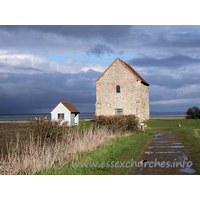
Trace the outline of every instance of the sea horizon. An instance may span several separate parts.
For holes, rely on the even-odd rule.
[[[0,121],[27,121],[35,118],[36,117],[47,117],[49,120],[51,116],[50,113],[29,113],[27,114],[0,114]],[[150,112],[150,118],[168,117],[185,117],[186,115],[186,113],[184,112]],[[92,119],[95,115],[95,113],[93,112],[83,112],[81,113],[80,114],[80,119]]]

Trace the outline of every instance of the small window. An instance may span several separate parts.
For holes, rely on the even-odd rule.
[[[115,109],[115,115],[123,115],[123,109]]]
[[[64,113],[58,113],[58,119],[64,119]]]
[[[116,93],[120,93],[120,86],[118,84],[116,87]]]

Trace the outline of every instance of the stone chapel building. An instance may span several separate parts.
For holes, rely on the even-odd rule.
[[[105,115],[127,115],[134,114],[138,117],[140,122],[149,119],[149,85],[131,66],[123,61],[119,58],[116,58],[114,61],[96,81],[95,80],[96,86],[96,104],[95,102],[96,109],[96,113],[95,111],[96,116]]]

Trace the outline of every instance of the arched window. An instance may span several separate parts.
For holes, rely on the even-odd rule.
[[[118,84],[116,87],[116,93],[120,93],[120,86]]]

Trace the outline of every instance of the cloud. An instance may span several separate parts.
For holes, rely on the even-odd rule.
[[[200,78],[198,74],[194,75],[191,74],[186,71],[187,72],[181,71],[175,71],[175,73],[166,73],[167,75],[161,71],[156,73],[156,70],[153,70],[150,75],[143,75],[142,77],[151,85],[164,86],[170,88],[170,89],[177,88],[185,87],[189,85],[193,85],[200,84]],[[178,78],[175,77],[178,76]],[[153,73],[154,71],[154,75]]]
[[[9,53],[5,54],[0,54],[0,72],[7,73],[15,73],[19,74],[24,73],[28,74],[49,73],[57,72],[66,73],[80,73],[78,72],[83,71],[85,72],[89,70],[95,70],[93,71],[103,72],[104,68],[100,65],[92,62],[85,62],[84,64],[79,62],[75,60],[69,59],[66,61],[60,63],[47,61],[47,59],[41,56],[28,54],[20,54]]]
[[[166,47],[183,48],[199,48],[200,46],[200,38],[199,34],[193,33],[189,33],[185,32],[187,33],[177,33],[170,35],[170,38],[168,35],[169,38],[161,36],[161,35],[150,45],[154,46]]]
[[[196,102],[200,102],[200,98],[191,98],[193,99],[189,98],[186,98],[182,99],[183,98],[179,99],[166,100],[158,101],[154,101],[150,102],[150,105],[167,105],[171,104],[173,105],[177,104],[175,105],[186,104],[191,104],[193,103],[194,105],[198,103]]]
[[[100,36],[106,38],[120,37],[124,36],[128,34],[131,27],[132,26],[124,26],[114,25],[110,26],[104,25],[92,25],[94,26],[88,25],[81,25],[77,26],[71,25],[54,25],[38,26],[29,25],[25,26],[0,26],[0,30],[4,30],[10,32],[17,32],[15,31],[22,32],[27,32],[34,31],[46,33],[51,33],[59,35],[75,37],[88,38],[94,37],[98,37]]]
[[[197,64],[200,63],[200,59],[192,58],[188,56],[182,55],[176,55],[174,56],[173,56],[166,58],[159,59],[145,56],[143,57],[131,59],[129,62],[132,65],[136,66],[140,66],[144,67],[145,66],[162,67],[173,67],[171,68],[177,67],[181,67],[193,64]]]
[[[150,89],[149,87],[150,93],[150,101],[153,102],[162,101],[166,102],[169,100],[186,99],[191,99],[200,98],[200,93],[197,91],[199,91],[200,83],[195,85],[190,85],[184,86],[177,88],[170,88],[165,86],[155,85],[151,85]],[[181,101],[180,102],[181,104]]]
[[[88,50],[87,53],[87,54],[91,55],[89,54],[95,54],[93,55],[99,56],[103,54],[107,54],[114,53],[114,51],[109,47],[105,45],[97,44],[96,46]]]
[[[200,85],[200,71],[199,67],[200,59],[199,51],[200,45],[200,37],[199,26],[0,26],[0,98],[2,103],[0,112],[19,112],[29,112],[38,111],[46,109],[47,111],[61,100],[68,100],[73,102],[83,110],[86,105],[87,109],[94,110],[95,96],[95,86],[94,82],[101,74],[113,61],[117,56],[131,65],[150,85],[150,102],[169,102],[169,104],[159,104],[153,103],[150,107],[158,110],[164,107],[166,110],[180,108],[186,108],[186,104],[176,104],[173,108],[173,99],[176,103],[180,99],[190,99],[194,103],[199,97],[198,89]],[[60,61],[57,56],[62,58]]]
[[[82,72],[74,74],[50,73],[32,74],[28,74],[0,73],[0,97],[1,101],[0,108],[0,114],[13,113],[32,113],[41,109],[50,112],[52,108],[56,105],[61,101],[67,101],[71,102],[75,105],[79,105],[81,109],[80,110],[81,112],[86,111],[94,111],[95,95],[96,88],[94,81],[99,77],[101,73],[90,70],[86,72]],[[87,107],[88,104],[91,107]],[[85,105],[85,107],[82,106]]]
[[[61,26],[0,26],[0,35],[1,39],[0,44],[0,51],[4,51],[6,50],[23,53],[28,52],[32,54],[36,53],[45,55],[56,54],[75,55],[85,54],[85,52],[98,52],[102,50],[105,54],[113,52],[124,52],[124,54],[144,54],[152,56],[157,55],[161,55],[166,57],[176,53],[190,55],[199,48],[200,35],[198,31],[198,26],[123,26],[99,26],[101,25],[93,26],[71,26],[73,25]],[[107,47],[107,51],[103,51],[103,48],[98,48],[99,44]]]

